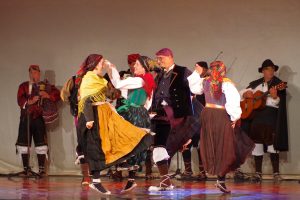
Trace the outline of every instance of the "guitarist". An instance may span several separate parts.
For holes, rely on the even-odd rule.
[[[273,87],[283,82],[273,74],[280,68],[269,59],[267,59],[262,64],[258,71],[263,74],[263,77],[250,83],[248,87],[240,92],[242,101],[246,98],[253,98],[254,93],[259,90],[263,92],[269,92],[266,98],[266,106],[262,109],[254,110],[252,119],[243,120],[241,124],[245,127],[249,122],[247,131],[251,139],[255,142],[255,147],[252,152],[255,162],[255,168],[256,172],[254,176],[254,181],[261,182],[262,178],[262,164],[264,152],[270,153],[270,157],[273,169],[274,181],[275,182],[282,180],[279,173],[279,151],[288,151],[288,136],[287,123],[286,100],[286,89],[280,90],[280,91]]]

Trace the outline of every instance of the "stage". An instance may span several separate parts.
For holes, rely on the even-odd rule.
[[[277,185],[270,180],[264,180],[261,184],[251,183],[235,183],[231,180],[228,180],[227,186],[232,190],[231,194],[224,194],[214,187],[215,181],[198,182],[196,181],[181,181],[173,180],[173,184],[177,187],[174,191],[152,192],[148,192],[147,189],[150,185],[154,185],[158,183],[159,179],[150,180],[138,179],[137,180],[138,187],[133,191],[127,194],[119,194],[126,181],[118,182],[108,178],[102,178],[103,185],[112,192],[112,195],[107,196],[101,195],[87,186],[81,186],[81,177],[77,176],[49,176],[49,177],[38,179],[31,178],[27,179],[16,177],[11,178],[3,177],[0,178],[0,199],[36,199],[59,200],[78,199],[82,200],[91,199],[239,199],[265,199],[300,199],[300,184],[296,181],[283,181]]]

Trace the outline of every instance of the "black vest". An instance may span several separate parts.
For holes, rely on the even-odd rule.
[[[176,65],[175,65],[172,72],[171,76],[169,92],[171,101],[171,106],[173,110],[175,118],[179,118],[191,115],[193,115],[193,109],[191,99],[191,93],[189,87],[188,82],[185,76],[186,70],[189,70],[185,67],[183,67]],[[158,85],[160,81],[161,80],[159,80]]]

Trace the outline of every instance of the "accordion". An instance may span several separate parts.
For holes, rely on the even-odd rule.
[[[42,109],[42,116],[44,120],[45,124],[50,124],[54,122],[58,119],[58,112],[57,108],[56,103],[48,99],[45,98],[40,100],[39,105]],[[42,81],[41,83],[40,81],[38,85],[39,91],[44,91],[48,93],[49,95],[51,92],[51,85],[46,81]]]

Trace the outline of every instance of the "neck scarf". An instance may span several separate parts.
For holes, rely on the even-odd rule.
[[[143,79],[145,84],[143,85],[143,89],[144,89],[146,93],[148,98],[152,98],[151,97],[153,91],[156,87],[156,85],[153,77],[151,73],[145,73],[144,75],[140,75],[137,77],[141,77]]]
[[[87,98],[91,98],[92,102],[101,102],[105,101],[106,98],[105,93],[107,86],[107,81],[102,77],[101,77],[94,73],[90,71],[88,71],[82,80],[79,91],[80,96],[80,100],[78,106],[78,111],[79,113],[83,112],[84,106],[87,99]]]

